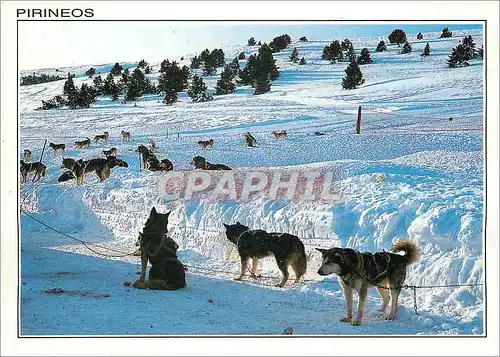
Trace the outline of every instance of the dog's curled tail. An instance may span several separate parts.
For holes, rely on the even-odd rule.
[[[409,241],[399,241],[395,243],[394,242],[392,249],[392,251],[397,253],[402,251],[405,252],[406,264],[409,265],[418,261],[420,257],[420,255],[418,247],[413,243]]]

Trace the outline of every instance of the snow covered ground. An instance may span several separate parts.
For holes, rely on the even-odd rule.
[[[268,94],[253,96],[250,87],[239,87],[233,95],[216,96],[214,102],[194,103],[182,92],[178,103],[170,107],[163,105],[159,96],[147,96],[137,101],[137,106],[100,98],[90,109],[37,111],[40,101],[61,93],[64,81],[21,87],[21,149],[30,148],[37,159],[45,138],[50,142],[64,142],[70,147],[63,156],[89,158],[100,157],[102,149],[114,147],[130,167],[113,169],[110,179],[100,184],[95,176],[87,176],[85,186],[77,187],[75,182],[57,183],[62,155],[46,151],[47,176],[42,181],[21,186],[20,207],[61,232],[123,252],[134,251],[136,238],[154,204],[161,212],[171,210],[169,230],[180,246],[180,260],[189,266],[188,288],[181,291],[145,291],[124,287],[123,282],[137,279],[138,257],[102,259],[81,245],[40,225],[25,214],[21,216],[21,331],[22,335],[279,334],[289,326],[298,334],[483,334],[483,290],[481,286],[418,289],[417,298],[419,315],[414,314],[411,290],[402,292],[397,320],[388,323],[375,313],[381,298],[371,291],[364,325],[357,328],[337,321],[344,315],[344,301],[335,277],[322,278],[316,274],[321,256],[313,247],[343,246],[366,251],[388,250],[399,238],[415,240],[422,252],[421,261],[409,267],[407,283],[418,285],[477,284],[483,281],[483,64],[475,59],[468,68],[450,69],[445,65],[448,54],[463,36],[471,34],[479,48],[483,42],[480,30],[454,31],[454,38],[438,39],[438,33],[424,33],[424,41],[409,35],[414,52],[402,56],[392,44],[385,53],[372,52],[381,38],[352,39],[357,52],[366,45],[370,50],[375,63],[361,67],[367,82],[358,89],[346,92],[339,86],[346,64],[330,64],[320,59],[322,50],[332,39],[293,44],[309,63],[301,66],[288,63],[291,48],[275,55],[281,73]],[[158,173],[140,171],[135,148],[154,137],[161,159],[168,157],[177,169],[190,170],[188,163],[195,154],[232,167],[321,167],[341,174],[343,197],[340,203],[266,201],[260,198],[240,204],[228,201],[212,202],[201,200],[166,203],[157,192]],[[239,261],[224,235],[222,224],[238,221],[255,228],[292,233],[303,239],[309,259],[306,281],[296,286],[289,282],[283,290],[272,287],[280,275],[272,258],[261,262],[260,271],[266,278],[235,283],[232,279],[239,270]],[[93,144],[86,150],[74,150],[72,142],[110,131],[110,142]],[[247,56],[258,48],[243,46],[225,50],[228,62],[242,50]],[[353,135],[358,105],[363,107],[362,135]],[[258,148],[245,148],[242,134],[249,131],[258,139]],[[213,150],[200,150],[196,141],[209,138],[216,140]],[[270,131],[285,129],[289,134],[287,139],[276,143]],[[122,143],[120,133],[122,129],[132,132],[132,142]],[[426,59],[419,54],[428,41],[432,54]],[[212,90],[218,76],[203,79]],[[74,294],[46,293],[57,287]],[[76,85],[92,81],[83,76],[77,76]],[[70,69],[82,74],[91,65]],[[377,183],[374,176],[380,173],[388,179]],[[151,77],[155,79],[159,64],[154,64]],[[114,255],[118,252],[95,248],[101,252]],[[311,135],[320,130],[325,136]]]

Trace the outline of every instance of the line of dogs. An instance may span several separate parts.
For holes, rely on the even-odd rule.
[[[383,301],[379,311],[384,314],[390,302],[390,312],[385,316],[385,320],[395,320],[398,298],[406,277],[406,267],[420,260],[418,246],[409,241],[398,241],[392,245],[392,252],[385,251],[374,253],[360,252],[353,249],[336,247],[329,249],[316,248],[322,255],[322,262],[317,272],[320,276],[337,275],[346,302],[346,316],[339,320],[357,326],[362,324],[368,289],[375,286]],[[298,237],[287,233],[269,232],[259,229],[251,229],[237,221],[235,224],[224,224],[226,238],[237,247],[241,265],[240,275],[235,280],[244,280],[248,270],[253,278],[257,278],[258,260],[273,255],[283,278],[276,286],[282,288],[289,278],[288,268],[291,266],[295,274],[294,283],[298,283],[307,270],[307,258],[304,245]],[[132,285],[139,289],[152,289],[175,290],[186,287],[185,272],[187,268],[178,260],[177,251],[179,246],[168,234],[168,219],[170,212],[163,214],[157,212],[155,207],[153,207],[143,229],[138,238],[141,254],[141,266],[140,277]],[[357,291],[359,295],[356,318],[353,319],[353,291]],[[147,281],[146,276],[148,260],[151,265]],[[247,263],[252,258],[252,269],[247,269]]]

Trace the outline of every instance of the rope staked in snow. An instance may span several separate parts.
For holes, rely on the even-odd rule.
[[[21,212],[46,228],[80,243],[95,254],[105,257],[119,257],[134,256],[134,252],[128,253],[116,249],[85,241],[81,239],[73,237],[39,220],[22,209],[20,209]],[[483,286],[483,283],[467,284],[454,284],[432,285],[409,285],[405,284],[401,286],[393,288],[374,283],[362,275],[358,271],[358,275],[363,279],[369,282],[376,287],[388,290],[392,290],[411,289],[413,294],[413,306],[415,314],[419,315],[417,308],[417,289],[447,288],[452,287],[470,287]],[[230,275],[239,276],[239,274],[231,271],[209,268],[201,266],[185,265],[186,267],[203,271],[228,274]],[[104,254],[97,251],[90,247],[90,245],[103,249],[120,253],[123,255],[118,255]],[[251,273],[253,278],[257,279],[261,278],[268,279],[280,279],[279,277],[271,276],[253,275],[247,265],[246,269]],[[339,284],[338,281],[323,280],[307,279],[303,279],[303,282],[318,282]],[[212,231],[218,233],[223,233],[220,231]],[[309,238],[312,239],[322,239],[320,238]]]

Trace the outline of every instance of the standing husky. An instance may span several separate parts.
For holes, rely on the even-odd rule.
[[[392,248],[393,253],[385,252],[373,253],[362,253],[349,248],[316,249],[322,253],[322,264],[318,271],[319,275],[325,276],[333,273],[337,275],[345,297],[347,313],[340,321],[351,323],[355,326],[361,325],[364,312],[364,306],[367,295],[368,287],[377,286],[377,290],[383,299],[380,311],[385,312],[390,300],[391,304],[390,313],[386,316],[386,320],[394,320],[396,314],[397,302],[402,286],[405,280],[407,266],[418,261],[419,253],[417,246],[409,241],[399,241],[394,244]],[[359,297],[356,320],[352,321],[353,309],[353,289],[359,293]],[[405,255],[393,254],[404,251]]]
[[[153,206],[142,233],[140,233],[139,238],[141,253],[141,269],[140,278],[133,284],[135,288],[144,289],[149,288],[153,289],[172,290],[178,290],[186,287],[185,274],[185,267],[177,258],[176,251],[178,247],[177,243],[170,238],[166,236],[169,212],[165,214],[159,214]],[[145,281],[146,270],[148,259],[152,266],[149,273],[149,280]]]
[[[252,257],[252,275],[255,276],[259,258],[263,258],[269,256],[274,255],[278,266],[283,275],[281,282],[275,285],[278,287],[283,287],[289,278],[288,267],[290,264],[296,275],[295,283],[298,283],[300,278],[305,274],[307,267],[307,261],[304,246],[298,237],[285,233],[268,233],[263,230],[250,230],[245,226],[238,222],[233,225],[225,225],[227,239],[236,245],[241,259],[241,275],[235,280],[242,280],[246,274],[247,266],[247,261]]]
[[[27,163],[23,160],[20,160],[20,170],[22,179],[22,183],[26,183],[27,179],[28,173],[33,172],[35,172],[35,176],[33,180],[33,182],[39,181],[41,177],[45,177],[46,167],[43,163],[39,162]]]

